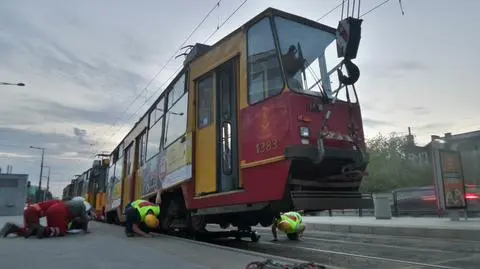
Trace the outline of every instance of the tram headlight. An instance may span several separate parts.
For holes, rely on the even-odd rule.
[[[310,136],[310,128],[308,127],[300,127],[300,137],[309,138]]]

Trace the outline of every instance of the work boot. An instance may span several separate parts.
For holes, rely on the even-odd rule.
[[[44,227],[40,225],[39,225],[37,229],[36,230],[36,237],[39,239],[41,239],[45,237],[45,227]]]
[[[125,233],[127,237],[134,237],[134,233],[131,233],[127,232]]]
[[[20,227],[12,223],[6,223],[2,229],[0,231],[0,236],[4,238],[8,236],[8,235],[12,233],[16,233],[20,231]]]

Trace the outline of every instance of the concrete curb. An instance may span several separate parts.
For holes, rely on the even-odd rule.
[[[441,228],[436,227],[434,228],[412,227],[397,227],[375,226],[361,225],[339,224],[311,223],[306,223],[307,230],[314,231],[349,233],[367,234],[380,235],[401,236],[418,237],[437,238],[467,240],[476,241],[480,241],[480,233],[478,229],[463,229]]]

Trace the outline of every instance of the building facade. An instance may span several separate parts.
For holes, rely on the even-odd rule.
[[[0,216],[11,216],[22,215],[24,210],[25,203],[27,195],[27,189],[28,175],[24,174],[8,174],[0,174]]]

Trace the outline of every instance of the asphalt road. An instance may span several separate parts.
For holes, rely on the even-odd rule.
[[[128,238],[124,235],[122,227],[92,222],[90,226],[92,232],[86,235],[82,233],[58,238],[47,238],[43,239],[15,237],[0,238],[0,268],[30,269],[35,268],[102,269],[131,269],[135,268],[148,269],[168,268],[181,269],[243,269],[250,261],[264,261],[268,255],[257,255],[241,250],[233,250],[218,246],[212,246],[205,243],[161,235],[151,238]],[[3,226],[4,221],[0,220],[0,224]]]
[[[244,268],[247,263],[254,260],[264,260],[269,254],[294,259],[311,261],[332,266],[352,269],[363,268],[380,268],[384,269],[405,268],[441,268],[445,269],[460,268],[480,268],[480,242],[454,240],[447,241],[438,239],[416,238],[370,235],[317,232],[307,232],[300,242],[289,241],[281,234],[279,242],[271,242],[272,237],[268,229],[256,229],[262,237],[258,243],[253,243],[248,240],[241,242],[233,240],[217,240],[212,243],[238,248],[234,250],[216,247],[200,242],[195,242],[161,235],[156,238],[126,238],[121,227],[106,224],[92,223],[91,228],[92,233],[87,235],[80,234],[59,238],[52,238],[40,240],[33,238],[29,239],[15,238],[0,239],[0,263],[2,268],[48,268],[67,268],[71,269],[96,268],[108,269],[139,268],[145,269],[154,268],[197,269],[204,268],[225,269]]]
[[[279,234],[279,242],[273,242],[269,229],[256,229],[261,236],[259,243],[255,244],[246,241],[240,243],[232,241],[222,241],[220,244],[254,251],[298,259],[312,261],[323,264],[351,269],[362,268],[380,268],[384,269],[403,268],[442,268],[446,269],[456,268],[475,269],[480,268],[480,241],[470,241],[417,238],[371,235],[318,232],[306,232],[304,236],[300,242],[289,241],[285,236]]]

